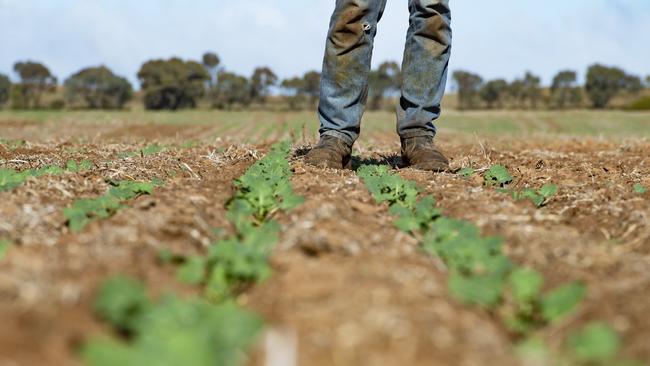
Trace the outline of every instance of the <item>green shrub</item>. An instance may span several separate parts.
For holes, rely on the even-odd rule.
[[[645,111],[650,110],[650,96],[643,96],[638,99],[632,103],[627,107],[628,110],[641,111]]]

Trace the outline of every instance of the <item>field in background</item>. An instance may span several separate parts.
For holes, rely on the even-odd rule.
[[[318,122],[314,112],[291,112],[195,111],[163,112],[131,111],[115,112],[87,111],[70,112],[60,111],[32,111],[26,112],[0,111],[0,122],[36,122],[45,124],[43,133],[53,127],[51,137],[80,137],[79,131],[66,131],[78,127],[81,131],[96,126],[98,133],[109,128],[126,129],[130,126],[151,124],[203,126],[212,132],[212,137],[224,137],[231,136],[249,142],[286,138],[302,138],[303,134],[312,139],[317,137]],[[615,138],[646,137],[650,135],[650,112],[594,111],[484,111],[461,112],[447,109],[437,123],[442,139],[448,133],[467,137],[474,135],[492,137],[501,135],[512,136],[534,135],[538,137],[569,136],[582,136]],[[393,132],[395,128],[395,115],[389,112],[367,112],[362,125],[362,142],[378,133]],[[5,129],[4,137],[19,138],[19,133],[15,135]],[[66,130],[58,129],[63,126]]]

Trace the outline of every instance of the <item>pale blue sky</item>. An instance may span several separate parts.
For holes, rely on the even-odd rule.
[[[104,64],[133,81],[140,64],[148,58],[176,56],[198,59],[204,50],[214,50],[220,55],[226,68],[248,75],[258,65],[269,65],[282,77],[299,74],[312,69],[320,69],[325,33],[335,0],[0,0],[0,73],[10,74],[15,60],[32,59],[45,62],[61,80],[84,66]],[[650,0],[451,0],[454,36],[451,68],[476,71],[487,78],[503,77],[510,79],[529,70],[541,75],[546,84],[557,69],[570,68],[583,72],[587,65],[596,62],[620,66],[637,75],[650,75]],[[374,64],[387,60],[401,60],[407,21],[406,0],[388,0],[388,5],[377,35]]]

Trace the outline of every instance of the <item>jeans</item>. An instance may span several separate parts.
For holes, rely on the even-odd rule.
[[[330,22],[323,65],[318,113],[321,125],[319,134],[337,137],[352,145],[359,135],[361,119],[365,108],[368,92],[368,76],[370,71],[374,38],[377,32],[377,25],[382,16],[387,0],[336,0],[335,10]],[[440,104],[445,90],[452,37],[449,0],[408,0],[410,16],[402,67],[402,80],[401,95],[397,111],[397,131],[400,137],[435,136],[436,128],[433,123],[440,115]]]

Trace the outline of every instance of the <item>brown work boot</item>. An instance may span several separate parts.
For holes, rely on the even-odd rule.
[[[323,135],[320,139],[319,143],[308,152],[304,161],[308,164],[324,168],[344,169],[343,168],[349,169],[351,165],[351,156],[352,148],[346,142],[339,138],[327,135]]]
[[[401,144],[402,159],[405,165],[414,169],[437,172],[441,172],[449,170],[449,161],[434,145],[432,136],[419,136],[417,137],[402,139]]]

